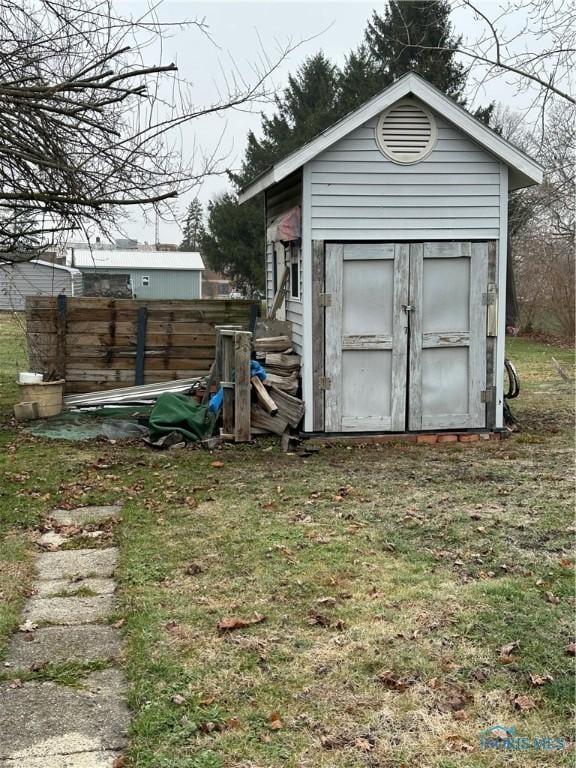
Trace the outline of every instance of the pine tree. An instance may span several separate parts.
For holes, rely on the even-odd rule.
[[[201,239],[204,231],[203,216],[203,208],[201,202],[196,198],[189,204],[186,215],[183,231],[183,238],[178,250],[183,251],[199,251]]]
[[[247,147],[240,171],[228,174],[238,191],[282,157],[311,139],[337,119],[339,70],[320,52],[305,61],[295,74],[289,76],[288,85],[276,100],[276,112],[270,117],[264,116],[262,120],[262,138],[257,138],[253,131],[249,133]],[[264,288],[264,270],[263,259],[265,236],[262,194],[240,207],[234,195],[225,195],[209,204],[208,230],[203,239],[203,253],[210,267],[221,271],[233,280],[237,286],[250,291]]]
[[[408,72],[416,72],[450,97],[462,101],[466,78],[465,66],[456,60],[456,51],[462,37],[454,37],[450,20],[451,6],[447,0],[414,0],[410,2],[391,0],[382,16],[374,12],[365,32],[366,46],[379,82],[376,89],[380,90]]]

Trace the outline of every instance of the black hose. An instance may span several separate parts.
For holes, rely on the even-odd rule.
[[[518,397],[520,392],[520,381],[516,370],[512,362],[505,357],[504,363],[508,379],[508,389],[505,395],[504,394],[505,399],[513,399]]]

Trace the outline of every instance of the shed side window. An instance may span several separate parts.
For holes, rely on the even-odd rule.
[[[141,283],[142,287],[148,287],[149,285],[149,276],[142,276],[141,281]]]
[[[291,246],[290,271],[290,296],[294,299],[300,299],[300,249],[296,246]]]

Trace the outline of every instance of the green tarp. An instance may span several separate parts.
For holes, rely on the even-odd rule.
[[[182,435],[185,440],[192,441],[198,441],[212,434],[215,416],[206,406],[200,404],[193,399],[185,395],[167,392],[159,396],[151,411],[149,421],[150,441],[155,442],[165,435],[176,432]]]

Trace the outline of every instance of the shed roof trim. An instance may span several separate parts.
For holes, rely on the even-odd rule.
[[[205,265],[199,252],[170,251],[107,250],[99,250],[79,249],[73,248],[73,254],[74,266],[83,269],[123,269],[128,270],[132,269],[178,271],[203,270]],[[72,260],[72,252],[70,251],[67,258],[70,264]]]
[[[330,127],[309,142],[279,161],[239,194],[239,202],[243,203],[289,175],[337,142],[399,100],[411,94],[439,113],[479,144],[517,172],[512,189],[541,183],[543,178],[542,166],[475,118],[459,105],[417,74],[409,73]]]

